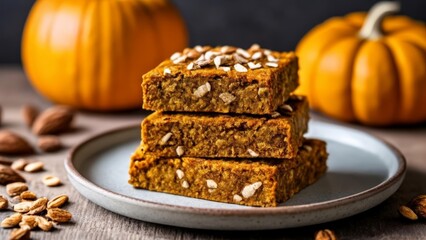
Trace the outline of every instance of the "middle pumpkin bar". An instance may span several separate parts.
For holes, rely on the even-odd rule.
[[[307,98],[299,96],[293,96],[273,114],[257,116],[249,115],[213,114],[205,113],[178,113],[156,112],[147,117],[142,123],[142,148],[145,153],[152,153],[164,157],[176,157],[180,156],[213,158],[220,157],[243,158],[295,158],[299,147],[303,142],[303,134],[308,130],[309,110]]]

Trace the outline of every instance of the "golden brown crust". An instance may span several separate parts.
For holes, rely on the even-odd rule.
[[[147,117],[142,123],[143,150],[148,153],[164,157],[176,157],[180,156],[197,157],[215,157],[250,158],[254,157],[265,158],[293,158],[297,155],[297,151],[303,140],[303,135],[307,130],[307,125],[309,118],[309,109],[307,99],[299,96],[295,96],[285,103],[292,109],[279,108],[275,116],[266,116],[215,114],[178,113],[156,112]]]
[[[261,160],[244,159],[240,160],[224,159],[207,159],[186,157],[180,158],[160,158],[155,156],[144,155],[138,149],[131,160],[129,183],[134,187],[215,201],[240,204],[252,206],[271,207],[287,200],[296,193],[319,179],[325,173],[327,155],[325,142],[318,140],[307,140],[301,149],[300,153],[295,159],[284,161],[275,159]]]

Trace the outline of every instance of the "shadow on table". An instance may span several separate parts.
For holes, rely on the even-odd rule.
[[[420,194],[426,194],[426,174],[413,169],[409,169],[405,179],[399,190],[392,196],[381,204],[365,212],[342,220],[321,224],[306,227],[276,230],[258,231],[214,231],[190,229],[186,229],[173,227],[173,231],[168,232],[176,234],[169,237],[176,238],[180,235],[185,239],[202,239],[206,238],[211,239],[313,239],[316,231],[327,228],[334,230],[339,238],[352,239],[363,239],[384,237],[394,239],[420,238],[425,237],[424,222],[420,221],[414,222],[407,221],[399,216],[397,210],[399,206],[406,203],[413,197]],[[170,230],[170,227],[164,227]]]

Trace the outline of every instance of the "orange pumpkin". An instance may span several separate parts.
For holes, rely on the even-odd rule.
[[[141,102],[141,92],[140,88],[141,76],[176,51],[184,48],[187,44],[187,33],[185,25],[176,8],[167,0],[38,0],[33,7],[25,25],[22,42],[22,57],[24,68],[34,87],[43,95],[54,102],[84,109],[97,110],[119,110],[139,107]]]
[[[376,125],[407,124],[426,121],[426,28],[424,23],[418,22],[404,16],[384,16],[399,10],[399,5],[394,2],[382,2],[374,6],[367,15],[363,13],[355,13],[342,17],[332,18],[311,30],[301,41],[297,47],[296,51],[300,59],[300,77],[301,85],[297,92],[308,96],[312,107],[323,112],[328,115],[344,121],[358,121],[365,124]]]

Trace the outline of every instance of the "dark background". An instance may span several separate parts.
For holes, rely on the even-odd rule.
[[[247,47],[256,42],[265,47],[280,50],[293,50],[301,37],[311,28],[330,17],[343,15],[355,11],[366,11],[377,1],[369,0],[264,0],[172,0],[181,11],[189,29],[191,45],[199,44],[218,45],[228,44]],[[20,39],[25,20],[34,0],[0,0],[0,63],[20,63]],[[426,22],[426,0],[409,0],[402,2],[402,13]]]

